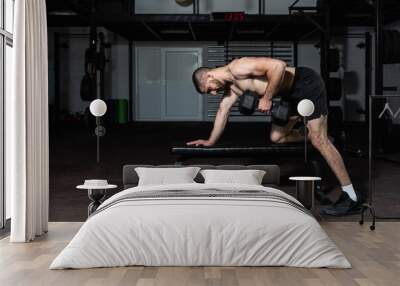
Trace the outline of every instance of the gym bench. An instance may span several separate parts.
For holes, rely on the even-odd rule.
[[[295,158],[297,162],[304,162],[304,145],[296,143],[290,144],[271,144],[262,146],[218,146],[208,147],[202,146],[198,147],[192,146],[173,146],[171,149],[171,153],[178,156],[175,162],[176,165],[183,165],[185,161],[192,159],[205,158],[252,158],[250,157],[259,158],[265,158],[272,157],[274,158],[291,156]],[[317,150],[309,143],[307,147],[308,159],[307,169],[312,170],[311,173],[316,176],[321,176],[322,170],[320,164]]]
[[[171,153],[179,156],[176,162],[183,162],[190,159],[195,158],[225,157],[246,157],[274,155],[297,155],[296,157],[304,156],[304,144],[272,144],[267,146],[254,146],[250,147],[246,146],[220,147],[208,147],[200,146],[202,147],[188,146],[175,146],[171,148]],[[308,148],[308,155],[315,153],[315,149],[310,145],[306,148]]]
[[[254,146],[242,146],[238,145],[226,146],[219,145],[210,147],[201,146],[197,147],[196,146],[180,145],[171,147],[170,152],[175,155],[179,155],[176,161],[176,164],[180,164],[190,159],[201,158],[224,157],[266,157],[269,155],[283,157],[289,155],[293,155],[298,159],[302,158],[304,163],[304,143],[296,143],[278,144],[269,142],[264,145]],[[314,169],[318,169],[320,158],[319,153],[309,141],[307,144],[307,155],[309,163],[315,166]],[[329,136],[330,142],[335,143],[334,137]],[[321,175],[318,171],[316,175]]]

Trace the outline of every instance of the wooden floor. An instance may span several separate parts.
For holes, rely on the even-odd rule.
[[[225,285],[229,286],[240,285],[258,286],[265,285],[349,285],[400,285],[400,222],[381,222],[377,224],[377,229],[373,232],[369,230],[368,225],[361,226],[353,222],[323,222],[322,225],[353,265],[352,269],[345,270],[337,269],[311,269],[280,267],[134,267],[91,269],[85,270],[48,270],[48,266],[81,226],[81,223],[50,223],[49,233],[43,237],[29,244],[10,244],[8,238],[0,240],[0,285],[5,286],[32,285],[66,285],[70,286],[81,285],[133,285],[142,286],[165,285],[169,286],[190,285]]]

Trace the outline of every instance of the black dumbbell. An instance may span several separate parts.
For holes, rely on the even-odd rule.
[[[272,106],[271,111],[272,123],[279,126],[285,126],[288,122],[290,115],[291,108],[289,102],[285,101],[280,98],[273,98]],[[240,96],[239,105],[239,112],[244,115],[252,115],[255,111],[258,106],[259,100],[258,96],[252,92],[246,91]]]
[[[282,99],[276,99],[278,100],[273,100],[271,111],[271,115],[272,123],[279,126],[284,126],[288,123],[290,116],[291,108],[290,103]]]
[[[255,111],[258,106],[258,104],[259,100],[257,95],[252,92],[248,91],[246,91],[240,96],[239,103],[239,112],[244,115],[252,115]]]

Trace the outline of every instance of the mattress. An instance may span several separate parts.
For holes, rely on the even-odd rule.
[[[261,186],[234,184],[194,184],[182,184],[135,187],[123,191],[109,198],[98,209],[83,225],[71,241],[52,262],[49,269],[110,267],[141,265],[148,266],[276,266],[311,267],[350,268],[350,264],[343,254],[325,232],[313,216],[294,198],[277,189]]]

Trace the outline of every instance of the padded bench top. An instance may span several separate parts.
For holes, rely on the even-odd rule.
[[[202,147],[188,146],[174,146],[170,149],[172,154],[193,156],[202,155],[256,155],[279,154],[287,153],[294,154],[304,154],[304,144],[273,144],[266,146],[236,146],[228,147],[218,146],[208,147],[200,146]],[[314,150],[313,146],[308,143],[307,148],[309,152]]]

